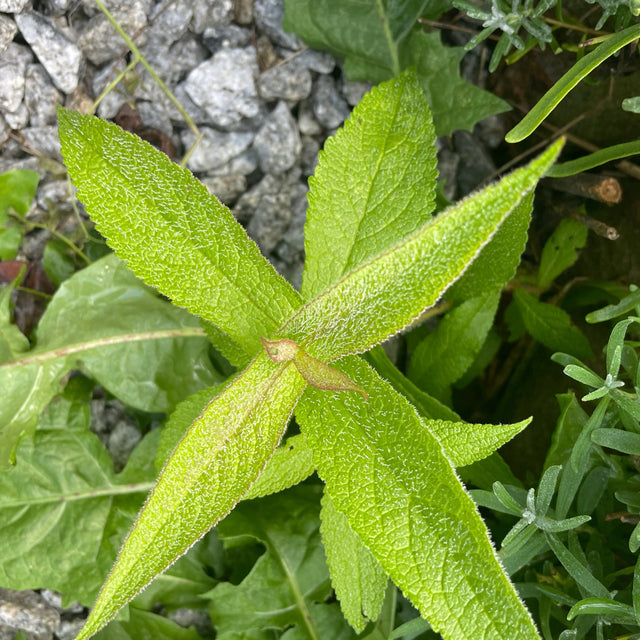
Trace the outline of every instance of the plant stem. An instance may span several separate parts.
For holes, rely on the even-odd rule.
[[[125,42],[130,49],[134,56],[134,66],[138,61],[145,67],[151,76],[173,103],[176,107],[193,133],[197,137],[200,133],[198,128],[189,115],[171,91],[148,63],[135,44],[107,9],[102,0],[93,0],[98,7],[108,19]]]
[[[23,224],[28,225],[48,231],[54,237],[67,245],[81,258],[89,265],[93,263],[84,252],[68,238],[59,232],[50,228],[46,225],[33,221],[20,219],[19,219]]]

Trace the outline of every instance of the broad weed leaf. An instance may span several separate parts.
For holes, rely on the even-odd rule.
[[[121,551],[118,559],[97,600],[90,616],[77,640],[88,638],[108,622],[116,612],[231,510],[255,480],[278,444],[289,416],[304,387],[304,382],[291,363],[275,364],[263,351],[242,374],[236,378],[207,406],[182,439],[167,464]]]
[[[199,330],[197,319],[163,300],[141,282],[115,256],[109,255],[67,279],[54,295],[38,325],[36,344],[31,351],[18,351],[28,346],[26,338],[20,339],[4,312],[0,324],[0,340],[6,335],[6,362],[0,362],[0,387],[3,391],[3,401],[0,405],[0,465],[7,465],[20,435],[32,432],[41,412],[60,391],[63,378],[72,369],[79,369],[95,379],[120,400],[143,411],[169,411],[185,396],[222,378],[212,368],[208,355],[208,342]],[[94,340],[111,339],[110,346],[94,347]],[[153,338],[164,334],[162,339]]]
[[[110,544],[118,545],[124,536],[154,479],[154,473],[138,474],[134,485],[128,471],[116,476],[109,454],[96,435],[90,432],[89,397],[75,398],[65,396],[54,401],[41,416],[37,431],[20,442],[16,465],[8,472],[0,473],[0,581],[4,587],[17,590],[47,588],[63,593],[66,604],[76,600],[87,606],[92,603],[117,552]],[[62,548],[68,551],[64,554],[59,553]]]
[[[314,297],[339,280],[353,269],[393,246],[420,228],[430,219],[434,206],[437,173],[436,164],[435,134],[426,102],[414,73],[403,73],[396,81],[380,85],[365,96],[333,138],[328,139],[320,155],[314,176],[309,179],[309,205],[305,227],[305,261],[301,293],[307,298]]]
[[[535,187],[539,179],[556,158],[562,145],[561,140],[525,167],[505,177],[498,184],[488,187],[442,213],[417,232],[388,251],[357,268],[325,292],[307,303],[280,328],[279,335],[293,340],[311,355],[322,360],[331,361],[348,354],[363,352],[404,328],[435,302],[464,272],[491,239],[501,225]]]
[[[78,194],[98,228],[115,251],[139,277],[172,299],[174,303],[215,324],[250,355],[260,350],[260,337],[270,335],[300,304],[299,294],[272,268],[230,213],[189,171],[171,162],[166,156],[138,138],[114,125],[98,119],[60,108],[58,114],[62,153]]]
[[[248,634],[269,629],[286,631],[283,636],[303,640],[353,640],[355,635],[345,622],[336,603],[326,603],[332,592],[320,537],[318,512],[320,487],[307,485],[295,488],[282,494],[239,505],[217,529],[222,540],[231,540],[249,536],[265,544],[266,553],[260,557],[246,578],[238,586],[224,581],[205,596],[210,599],[210,614],[217,632],[216,638],[253,636]]]
[[[344,60],[344,71],[351,80],[381,82],[400,72],[399,63],[399,47],[427,3],[426,0],[407,0],[400,2],[393,0],[384,0],[374,3],[361,2],[357,0],[285,0],[284,28],[297,34],[310,46],[328,51]]]
[[[380,82],[398,75],[404,68],[415,67],[430,106],[438,136],[447,135],[458,129],[472,130],[475,123],[490,115],[508,110],[509,106],[506,102],[466,81],[460,76],[459,65],[466,51],[461,47],[447,47],[443,45],[438,32],[425,34],[415,20],[429,4],[423,0],[383,0],[373,3],[356,0],[285,0],[284,27],[298,35],[311,47],[327,51],[344,60],[344,72],[350,80]]]
[[[349,377],[370,391],[369,403],[354,394],[330,395],[309,387],[297,407],[296,416],[314,451],[314,460],[336,508],[347,517],[351,527],[405,595],[446,639],[472,638],[533,640],[538,636],[531,618],[499,564],[485,527],[473,502],[459,481],[438,440],[419,418],[415,410],[359,358],[347,358],[338,365]]]

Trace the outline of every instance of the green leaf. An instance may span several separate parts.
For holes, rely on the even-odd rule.
[[[80,369],[93,377],[123,402],[144,411],[169,411],[182,397],[218,380],[208,357],[208,343],[198,326],[198,319],[171,305],[144,286],[115,256],[110,255],[71,277],[56,292],[37,328],[37,341],[33,350],[6,354],[12,357],[0,365],[0,386],[3,390],[3,401],[0,405],[0,465],[6,465],[20,436],[33,431],[40,413],[61,389],[63,378],[72,369]],[[1,334],[12,335],[12,350],[27,346],[7,323]]]
[[[60,108],[58,112],[62,153],[80,198],[100,231],[114,250],[138,276],[182,306],[216,325],[250,355],[260,350],[260,337],[270,335],[300,304],[300,297],[283,278],[278,275],[227,209],[187,170],[171,162],[166,155],[126,131],[98,119]]]
[[[59,288],[38,325],[36,348],[32,355],[68,348],[70,344],[77,344],[117,335],[200,327],[198,319],[168,303],[141,282],[114,255],[110,255],[74,275]],[[220,380],[208,359],[208,344],[207,339],[182,337],[162,341],[150,339],[80,351],[74,358],[76,366],[95,379],[125,404],[149,412],[168,412],[186,396]]]
[[[493,323],[500,297],[500,291],[471,298],[447,313],[434,331],[426,336],[417,346],[412,354],[408,370],[409,377],[428,393],[443,401],[449,400],[451,385],[460,379],[472,364],[479,353]]]
[[[459,303],[470,298],[488,293],[502,288],[514,277],[527,241],[527,232],[531,218],[534,195],[532,191],[515,208],[513,212],[500,226],[494,236],[481,251],[478,256],[461,277],[446,293],[446,298],[454,303]]]
[[[319,533],[319,486],[302,486],[278,495],[239,505],[218,528],[219,534],[224,541],[246,536],[254,537],[265,544],[267,551],[257,562],[247,577],[238,586],[223,582],[206,595],[211,599],[210,614],[219,636],[225,639],[227,633],[271,629],[283,630],[294,625],[283,637],[299,640],[335,639],[346,640],[354,637],[341,615],[336,604],[324,604],[331,592],[329,577]]]
[[[0,365],[17,357],[29,349],[29,342],[27,338],[16,325],[11,322],[11,294],[23,276],[20,275],[16,280],[0,288]]]
[[[414,409],[359,358],[349,358],[340,362],[340,368],[351,378],[370,391],[370,402],[365,404],[356,394],[328,395],[309,387],[297,407],[296,415],[314,450],[314,460],[337,509],[346,515],[350,525],[402,591],[445,638],[538,638],[535,627],[498,562],[484,526],[472,501],[458,480],[438,441],[419,419]]]
[[[443,448],[454,467],[465,466],[487,457],[514,437],[530,424],[531,418],[517,423],[503,425],[481,424],[475,424],[437,420],[424,420],[428,429],[440,442]]]
[[[155,467],[159,471],[163,468],[170,456],[193,422],[199,417],[210,402],[223,389],[218,385],[201,390],[190,396],[177,405],[174,411],[172,412],[162,430],[155,458]]]
[[[207,602],[202,596],[208,591],[215,587],[217,582],[207,572],[207,567],[212,565],[215,561],[212,551],[212,546],[209,542],[211,535],[201,540],[147,588],[137,596],[130,606],[131,610],[136,609],[142,609],[150,611],[160,603],[168,611],[174,611],[179,608],[202,609],[206,608]]]
[[[593,356],[591,348],[586,338],[579,329],[572,325],[570,317],[565,311],[556,306],[538,301],[535,297],[521,289],[517,289],[514,293],[514,301],[517,306],[525,326],[532,337],[553,351],[563,351],[580,358],[588,358]]]
[[[75,265],[68,246],[60,240],[52,239],[45,246],[43,254],[43,267],[47,276],[55,286],[59,286],[75,273]]]
[[[22,170],[13,170],[0,174],[0,226],[6,221],[8,209],[11,208],[17,213],[23,217],[29,209],[34,198],[39,180],[39,176],[37,172],[29,170]]]
[[[593,51],[581,58],[547,92],[527,114],[520,123],[505,135],[506,142],[515,143],[527,138],[555,108],[564,97],[585,77],[611,55],[631,42],[637,39],[640,35],[640,25],[634,25],[610,36]]]
[[[596,428],[591,435],[592,442],[601,446],[610,448],[623,453],[636,456],[640,455],[640,434],[626,432],[618,429],[602,428]]]
[[[303,277],[302,293],[307,299],[316,296],[357,267],[396,244],[422,227],[431,217],[435,201],[436,165],[435,134],[425,99],[414,74],[404,73],[394,82],[384,83],[365,96],[344,125],[333,138],[328,139],[320,156],[314,177],[310,178],[309,205],[305,230],[305,263]]]
[[[192,628],[186,629],[164,616],[132,608],[130,610],[130,617],[128,621],[117,621],[113,624],[96,635],[94,640],[202,640],[200,635]]]
[[[11,470],[0,472],[0,582],[4,587],[18,590],[47,588],[62,592],[67,603],[77,600],[86,605],[92,602],[114,559],[116,551],[112,545],[120,543],[151,486],[153,474],[137,484],[132,484],[114,474],[111,458],[99,439],[88,430],[90,419],[88,397],[80,400],[62,398],[52,403],[41,417],[39,427],[33,436],[24,438],[19,445],[16,465]]]
[[[552,436],[552,441],[545,459],[544,468],[556,465],[565,466],[570,457],[574,445],[589,417],[579,404],[574,393],[558,394],[556,397],[560,405],[561,413]]]
[[[329,362],[341,356],[366,350],[407,326],[427,308],[433,305],[442,294],[464,271],[526,195],[533,190],[539,178],[553,161],[561,146],[556,144],[529,165],[505,177],[499,184],[489,187],[440,214],[419,231],[387,252],[359,267],[325,292],[306,304],[281,327],[278,334],[294,341],[312,356]]]
[[[560,223],[546,243],[543,249],[538,274],[538,285],[544,289],[560,274],[574,264],[578,257],[577,249],[583,248],[586,243],[588,232],[587,227],[576,220],[569,218],[565,218]]]
[[[377,0],[373,2],[363,2],[359,0],[285,0],[284,29],[295,32],[311,47],[327,51],[344,60],[344,72],[350,80],[380,82],[397,75],[404,69],[415,67],[432,111],[437,135],[448,135],[456,129],[472,129],[475,123],[490,115],[508,110],[509,105],[489,92],[484,91],[462,79],[459,70],[460,61],[465,54],[464,48],[445,47],[441,42],[439,33],[425,34],[416,24],[416,19],[428,3],[423,0]]]
[[[258,478],[243,497],[244,500],[262,497],[285,490],[298,484],[314,473],[313,452],[308,446],[306,438],[302,433],[287,439],[283,445],[277,448]]]
[[[337,510],[328,492],[325,491],[322,502],[321,521],[321,532],[331,576],[332,584],[346,620],[358,633],[362,632],[367,623],[377,619],[381,611],[388,581],[387,576],[371,552],[363,544],[359,537],[353,532],[346,517]]]
[[[11,260],[15,258],[23,239],[24,230],[17,226],[10,226],[6,228],[0,228],[0,260]]]
[[[551,177],[559,178],[572,176],[589,170],[609,162],[635,155],[640,154],[640,142],[634,141],[610,146],[574,160],[560,163],[551,168],[548,175]]]
[[[328,51],[334,55],[343,59],[345,74],[352,80],[380,82],[400,73],[399,58],[399,47],[427,3],[426,0],[378,0],[374,2],[363,2],[356,0],[285,0],[284,28],[297,34],[311,47]]]
[[[277,445],[298,397],[304,388],[304,382],[291,363],[275,364],[263,350],[244,373],[236,378],[206,407],[200,417],[195,421],[174,451],[122,549],[120,555],[95,604],[92,612],[77,640],[88,638],[109,621],[116,612],[231,510],[255,480]]]
[[[448,47],[442,44],[440,33],[437,29],[431,33],[424,33],[420,27],[413,30],[402,53],[401,67],[415,66],[421,85],[431,108],[437,136],[449,135],[456,130],[462,129],[471,131],[476,123],[491,115],[510,110],[508,103],[489,92],[485,91],[463,79],[459,72],[460,63],[466,52],[463,47]]]

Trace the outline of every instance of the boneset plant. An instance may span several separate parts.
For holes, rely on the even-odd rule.
[[[480,515],[453,469],[486,457],[527,425],[471,425],[428,418],[358,356],[411,324],[444,295],[454,302],[498,290],[512,277],[525,241],[534,187],[559,153],[560,143],[503,180],[433,217],[436,165],[433,127],[425,99],[414,73],[407,72],[371,91],[325,148],[310,187],[306,239],[306,261],[300,294],[275,272],[230,213],[190,173],[132,135],[96,118],[59,109],[62,153],[81,200],[114,251],[140,278],[201,318],[212,342],[239,371],[213,398],[194,396],[171,422],[181,432],[157,482],[128,537],[78,639],[88,638],[110,621],[121,608],[244,499],[290,487],[316,471],[326,485],[322,513],[322,531],[333,584],[348,622],[359,631],[379,614],[389,576],[444,638],[538,638],[529,614],[500,565]],[[302,432],[295,448],[277,448],[293,412]]]

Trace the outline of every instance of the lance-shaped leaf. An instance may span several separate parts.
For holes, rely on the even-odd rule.
[[[325,491],[322,502],[321,520],[322,518],[321,532],[331,576],[331,580],[345,618],[356,631],[362,632],[367,623],[377,619],[382,608],[388,577],[369,549],[365,547],[351,528],[346,517],[336,509],[329,493]]]
[[[313,177],[309,181],[307,221],[305,225],[305,258],[302,293],[306,298],[314,297],[339,280],[353,269],[388,249],[422,227],[431,217],[434,206],[437,173],[436,162],[435,134],[426,100],[414,73],[406,72],[394,80],[380,85],[364,96],[342,128],[326,142]]]
[[[562,145],[561,140],[525,167],[505,177],[497,184],[487,188],[444,212],[400,244],[354,270],[335,285],[303,306],[279,331],[279,335],[293,340],[309,354],[322,360],[329,361],[345,355],[364,351],[404,328],[424,310],[433,305],[447,288],[461,276],[504,221],[535,187],[539,179],[554,161]]]
[[[350,525],[396,584],[445,639],[478,638],[485,640],[532,640],[538,638],[534,624],[498,561],[484,525],[473,502],[459,481],[439,442],[419,418],[414,408],[408,403],[359,358],[347,358],[338,365],[345,374],[370,391],[368,404],[355,394],[327,394],[310,387],[296,408],[296,416],[314,451],[314,461],[337,509],[347,517]]]
[[[305,384],[292,363],[276,364],[263,351],[245,371],[208,405],[183,438],[170,458],[128,538],[83,630],[77,640],[87,639],[109,621],[116,612],[231,510],[255,480],[278,444],[289,417]]]
[[[60,108],[58,112],[62,153],[80,199],[109,244],[137,275],[182,306],[216,325],[249,354],[255,354],[260,348],[260,336],[269,335],[300,305],[300,296],[270,265],[231,214],[189,171],[171,162],[167,156],[128,132],[104,121]]]

